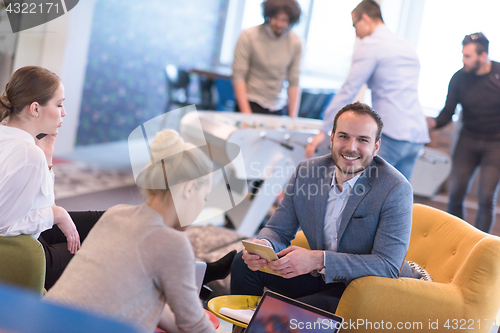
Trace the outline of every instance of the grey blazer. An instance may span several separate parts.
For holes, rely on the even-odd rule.
[[[369,167],[361,175],[355,184],[344,210],[339,228],[337,252],[325,251],[325,282],[348,282],[363,276],[379,276],[397,279],[408,249],[411,231],[413,198],[411,185],[397,170],[380,157],[376,156]],[[334,165],[331,154],[301,162],[285,188],[285,195],[278,208],[257,237],[270,240],[277,252],[287,247],[300,227],[303,231],[312,250],[324,250],[323,237],[323,227],[327,200],[334,171]]]

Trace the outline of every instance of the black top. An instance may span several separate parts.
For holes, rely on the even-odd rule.
[[[442,127],[449,123],[455,111],[456,106],[460,103],[462,105],[463,133],[471,134],[481,138],[496,139],[500,139],[500,63],[491,60],[491,70],[488,74],[482,75],[477,75],[473,73],[467,73],[463,68],[456,72],[450,81],[446,103],[444,108],[436,119],[437,124],[436,128]]]

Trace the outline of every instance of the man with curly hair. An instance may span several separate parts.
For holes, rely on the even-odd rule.
[[[298,88],[302,47],[300,38],[290,28],[299,21],[301,9],[296,0],[266,0],[262,3],[263,15],[266,23],[244,30],[241,34],[236,45],[232,67],[233,71],[232,79],[237,105],[236,111],[244,113],[255,113],[281,115],[284,107],[288,104],[288,114],[293,117],[296,113],[298,98]],[[284,79],[288,80],[288,103],[281,95]]]

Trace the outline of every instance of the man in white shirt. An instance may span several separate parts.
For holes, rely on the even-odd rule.
[[[325,111],[324,118],[324,125],[320,132],[306,148],[306,157],[312,157],[316,148],[324,141],[331,126],[332,121],[339,109],[345,105],[352,102],[362,85],[366,83],[371,90],[372,96],[372,106],[381,116],[385,126],[380,149],[377,155],[383,158],[397,169],[409,180],[419,153],[425,143],[430,142],[425,116],[422,111],[418,98],[418,83],[420,66],[418,58],[415,52],[408,42],[388,30],[383,21],[379,5],[374,0],[363,0],[352,12],[352,19],[356,34],[361,39],[354,51],[353,58],[348,78],[340,90],[334,97]]]

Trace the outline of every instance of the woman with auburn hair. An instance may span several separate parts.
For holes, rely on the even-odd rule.
[[[187,236],[182,232],[200,213],[211,190],[212,176],[212,165],[208,157],[198,148],[182,140],[175,130],[166,130],[157,134],[150,146],[153,162],[138,177],[137,184],[146,189],[147,201],[140,206],[120,205],[108,209],[90,232],[83,245],[55,285],[48,293],[45,299],[109,315],[140,326],[145,331],[152,332],[157,325],[169,332],[216,332],[202,306],[195,285],[195,257]],[[232,251],[222,259],[226,262],[225,276],[236,251]]]
[[[52,170],[52,158],[56,136],[66,114],[63,104],[64,98],[64,88],[58,76],[49,70],[35,66],[27,66],[19,69],[13,74],[0,98],[0,212],[0,236],[14,236],[27,233],[38,239],[44,248],[46,259],[46,275],[45,288],[49,289],[55,282],[92,227],[102,214],[102,212],[82,212],[68,213],[64,208],[54,205],[54,174]],[[42,133],[47,134],[42,139],[37,138]]]

